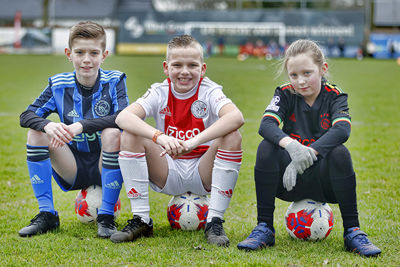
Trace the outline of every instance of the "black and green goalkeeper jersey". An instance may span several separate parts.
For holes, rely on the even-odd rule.
[[[259,131],[260,135],[270,142],[277,144],[283,137],[288,136],[298,141],[303,145],[310,146],[314,149],[323,157],[336,146],[345,142],[349,138],[351,127],[351,120],[347,100],[348,95],[335,85],[330,83],[323,79],[320,93],[311,107],[306,103],[301,95],[293,93],[293,86],[289,83],[277,87],[272,100],[265,110]],[[283,128],[278,128],[283,122]]]

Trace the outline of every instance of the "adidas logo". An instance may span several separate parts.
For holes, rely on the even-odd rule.
[[[133,188],[131,188],[127,195],[129,199],[130,198],[137,198],[141,197],[141,194],[138,192]]]
[[[45,182],[41,179],[39,178],[41,177],[37,177],[39,176],[35,174],[32,178],[31,176],[31,183],[34,184],[42,184]]]
[[[225,197],[230,198],[232,197],[233,191],[232,189],[228,189],[230,190],[222,191],[224,190],[219,190],[218,193]]]
[[[296,122],[296,119],[294,113],[289,117],[289,121],[290,120],[294,122]]]
[[[113,181],[113,182],[106,184],[105,187],[111,189],[119,189],[121,188],[120,184],[116,181]]]
[[[67,116],[72,117],[78,117],[79,119],[79,115],[75,110],[76,109],[71,110],[67,115]]]
[[[168,116],[172,116],[172,115],[168,106],[164,108],[159,112],[159,114]]]

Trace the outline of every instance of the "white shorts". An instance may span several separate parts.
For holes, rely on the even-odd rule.
[[[201,157],[192,159],[181,159],[173,160],[169,155],[165,155],[168,161],[168,173],[167,180],[165,185],[162,189],[150,181],[150,186],[154,191],[174,196],[183,194],[187,192],[191,192],[195,194],[202,195],[206,195],[211,193],[206,191],[203,185],[198,169]]]

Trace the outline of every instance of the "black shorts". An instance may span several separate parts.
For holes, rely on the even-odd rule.
[[[76,162],[77,168],[77,175],[73,184],[72,185],[68,183],[53,169],[53,176],[55,180],[60,187],[64,191],[79,190],[87,187],[91,185],[102,185],[101,180],[101,174],[99,168],[100,150],[98,153],[94,152],[82,152],[78,151],[71,146],[69,147],[74,156]]]

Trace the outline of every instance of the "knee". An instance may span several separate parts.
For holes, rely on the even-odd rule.
[[[135,135],[130,133],[126,131],[123,131],[121,135],[120,148],[121,151],[136,151],[140,146],[140,151],[142,151],[144,146],[144,141],[145,143],[147,139],[140,136]]]
[[[351,156],[349,151],[344,145],[340,145],[336,147],[328,154],[329,159],[333,166],[336,170],[346,170],[353,169],[352,164]]]
[[[231,150],[229,151],[241,150],[242,148],[242,137],[239,131],[237,130],[234,131],[222,137],[221,146],[222,149]]]
[[[107,128],[103,130],[101,136],[102,147],[104,151],[110,152],[119,150],[121,137],[121,131],[117,128]]]
[[[264,163],[266,162],[273,162],[273,161],[278,159],[279,157],[279,146],[272,143],[264,139],[260,143],[257,150],[256,163],[257,166],[266,164]]]
[[[32,129],[29,129],[27,135],[27,144],[34,146],[48,146],[49,144],[49,139],[46,133]]]

